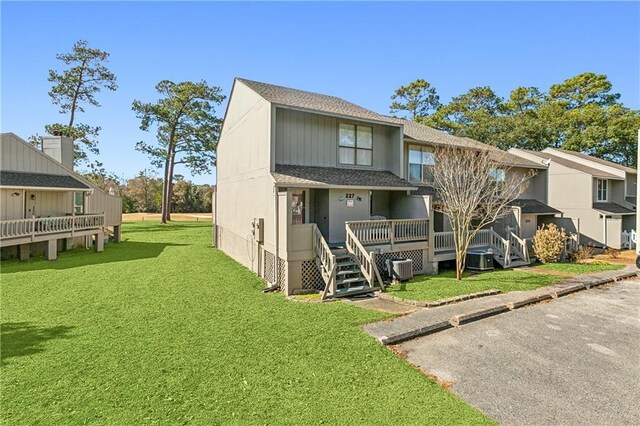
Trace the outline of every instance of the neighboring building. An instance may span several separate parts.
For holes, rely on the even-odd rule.
[[[580,243],[598,247],[629,248],[634,244],[631,240],[631,235],[635,233],[636,198],[636,187],[637,173],[634,169],[580,153],[561,149],[548,148],[540,152],[518,149],[508,150],[513,154],[544,165],[547,169],[547,189],[549,205],[562,211],[573,220],[575,229],[580,235]]]
[[[42,152],[13,133],[3,133],[1,137],[0,166],[0,244],[3,258],[18,257],[23,260],[34,254],[43,254],[50,260],[56,259],[58,251],[67,249],[79,244],[85,245],[94,244],[97,251],[102,251],[105,235],[111,234],[116,242],[120,240],[122,216],[122,201],[120,197],[108,194],[73,171],[73,140],[58,136],[44,136]]]
[[[487,149],[486,145],[470,139],[451,136],[414,122],[381,115],[336,97],[313,93],[236,78],[229,100],[217,152],[217,183],[215,217],[217,246],[272,284],[278,284],[287,294],[310,289],[323,289],[325,297],[367,291],[382,285],[380,275],[386,259],[399,257],[412,259],[414,273],[432,273],[437,271],[438,261],[454,258],[449,229],[443,217],[434,213],[434,190],[429,184],[429,169],[433,162],[432,150],[436,145],[451,144],[472,149]],[[488,229],[481,232],[474,246],[494,247],[497,260],[507,245],[526,244],[503,225],[503,237]],[[513,173],[527,173],[532,169],[545,168],[538,163],[496,150],[507,164],[518,163]],[[545,186],[541,184],[524,193],[524,210]],[[550,207],[541,213],[556,213]],[[507,267],[511,259],[501,259]]]

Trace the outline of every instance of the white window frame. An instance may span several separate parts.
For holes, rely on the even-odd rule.
[[[494,196],[498,197],[502,195],[503,187],[506,180],[506,169],[498,167],[494,167],[489,170],[490,177],[493,177],[496,183],[496,188],[494,192]]]
[[[85,202],[86,202],[85,198],[85,193],[80,191],[73,193],[73,212],[76,214],[84,214],[85,212]],[[78,194],[82,194],[82,203],[80,204],[77,203],[77,198]]]
[[[608,180],[606,179],[596,179],[596,201],[599,202],[608,202]],[[604,197],[601,196],[604,195]]]
[[[407,180],[414,183],[433,184],[434,180],[433,179],[427,180],[425,178],[425,174],[424,172],[425,166],[435,166],[435,156],[433,150],[427,147],[418,146],[414,145],[410,145],[408,149],[407,162]],[[411,151],[415,151],[420,152],[420,180],[411,180],[411,165],[418,165],[418,163],[413,163],[411,160]],[[433,164],[426,164],[424,160],[424,153],[431,154],[433,160]]]
[[[373,127],[371,126],[362,125],[346,122],[339,122],[337,132],[338,130],[338,152],[337,154],[338,164],[343,165],[348,165],[366,167],[373,167],[373,148],[374,144]],[[355,142],[355,146],[345,146],[340,144],[340,126],[343,125],[354,126]],[[371,133],[371,148],[358,147],[358,128],[369,128]],[[340,148],[353,149],[354,151],[354,162],[350,163],[340,162]],[[358,151],[370,151],[371,164],[362,164],[358,163]]]

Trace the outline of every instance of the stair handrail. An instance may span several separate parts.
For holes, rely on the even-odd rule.
[[[313,225],[313,244],[314,256],[318,259],[324,270],[322,275],[324,279],[326,274],[327,278],[325,282],[325,288],[321,298],[325,299],[328,293],[335,295],[337,290],[336,277],[337,266],[336,257],[331,250],[316,224]]]
[[[521,238],[513,232],[511,231],[509,235],[510,239],[513,243],[514,252],[526,262],[529,263],[530,261],[528,252],[528,248],[526,243],[526,239]]]
[[[491,236],[491,248],[496,251],[503,256],[504,262],[504,267],[508,267],[511,263],[510,254],[510,242],[492,229],[494,228],[490,228]]]
[[[368,252],[359,240],[349,225],[348,223],[345,227],[346,231],[346,250],[353,255],[360,265],[360,269],[364,277],[372,288],[375,287],[375,281],[378,281],[380,289],[384,290],[384,284],[382,280],[376,264],[375,263],[375,256],[372,252]]]

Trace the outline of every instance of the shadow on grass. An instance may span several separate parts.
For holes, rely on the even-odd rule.
[[[48,328],[35,326],[27,322],[20,322],[16,323],[4,323],[0,324],[0,336],[2,343],[0,354],[0,365],[5,366],[8,359],[17,357],[33,355],[45,351],[44,344],[48,341],[55,339],[61,339],[70,338],[69,334],[74,327],[66,326],[57,326]]]
[[[79,249],[58,253],[58,259],[54,261],[49,261],[42,258],[33,258],[27,261],[9,260],[2,262],[2,274],[11,273],[52,269],[67,269],[97,264],[103,264],[126,261],[131,261],[158,257],[163,252],[166,247],[175,247],[186,246],[187,244],[130,241],[122,241],[124,242],[105,245],[105,251],[96,254],[92,249]]]

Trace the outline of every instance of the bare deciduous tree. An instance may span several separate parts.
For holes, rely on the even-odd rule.
[[[452,228],[456,258],[456,279],[461,280],[465,265],[467,251],[472,240],[481,228],[485,227],[508,214],[510,210],[509,206],[527,187],[531,174],[509,173],[510,167],[505,165],[504,154],[494,149],[479,150],[449,146],[436,149],[433,169],[434,183],[439,199],[434,208],[448,218]]]

